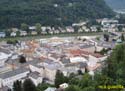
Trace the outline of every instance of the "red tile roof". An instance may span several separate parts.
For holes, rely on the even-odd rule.
[[[84,50],[76,49],[70,49],[69,52],[71,54],[74,56],[86,56],[86,57],[90,55],[91,55],[97,58],[103,57],[104,56],[98,53],[89,52]]]
[[[80,56],[81,55],[81,51],[79,50],[69,50],[70,53],[75,56]]]

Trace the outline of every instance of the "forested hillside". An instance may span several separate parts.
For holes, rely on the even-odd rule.
[[[34,25],[36,23],[40,23],[43,25],[69,25],[73,23],[74,22],[79,22],[80,20],[89,19],[106,17],[110,17],[114,14],[110,8],[108,7],[104,1],[105,0],[0,0],[0,28],[15,27],[19,27],[21,23],[26,23],[30,25]]]

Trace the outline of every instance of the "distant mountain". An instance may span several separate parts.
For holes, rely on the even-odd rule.
[[[117,10],[121,10],[125,9],[125,0],[105,0],[110,7],[111,5],[111,8]]]
[[[112,17],[114,14],[111,9],[107,6],[104,0],[0,0],[0,26],[1,28],[12,27],[19,27],[21,23],[26,23],[30,25],[34,25],[36,23],[40,23],[43,25],[70,25],[75,22],[78,22],[85,19],[91,19],[107,17]]]

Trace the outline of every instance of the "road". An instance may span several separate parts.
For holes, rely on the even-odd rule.
[[[73,33],[67,34],[69,33],[65,34],[61,34],[47,35],[43,35],[31,36],[17,37],[1,38],[0,37],[0,41],[14,40],[30,40],[35,39],[48,38],[56,36],[59,37],[69,37],[82,36],[91,36],[98,35],[96,36],[101,35],[105,34],[102,32],[101,32],[97,32],[99,33]]]

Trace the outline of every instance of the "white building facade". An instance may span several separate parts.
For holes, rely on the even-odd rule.
[[[12,88],[14,82],[18,80],[20,80],[25,77],[27,77],[27,75],[30,71],[28,69],[22,68],[24,69],[18,69],[4,73],[5,74],[0,74],[0,88],[3,87],[8,86],[6,87]]]

